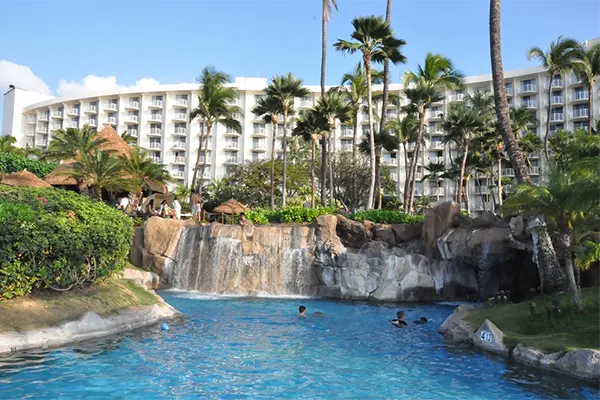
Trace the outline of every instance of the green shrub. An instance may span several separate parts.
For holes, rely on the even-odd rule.
[[[0,152],[0,172],[8,174],[26,169],[30,172],[43,179],[47,175],[56,168],[57,164],[56,163],[34,160],[19,154]]]
[[[274,210],[258,208],[248,212],[246,214],[247,219],[258,225],[266,224],[270,222],[279,223],[310,223],[320,216],[334,214],[338,211],[333,208],[324,207],[310,208],[295,206],[293,207],[286,207]]]
[[[367,220],[375,223],[390,224],[414,224],[423,222],[424,218],[423,215],[411,216],[403,212],[392,210],[366,210],[364,211],[359,211],[351,215],[351,219],[360,222]]]
[[[9,298],[27,294],[36,289],[46,289],[65,290],[86,285],[106,278],[124,267],[131,243],[133,232],[133,222],[121,212],[101,202],[88,199],[75,193],[52,188],[42,189],[0,187],[0,282],[0,298]]]

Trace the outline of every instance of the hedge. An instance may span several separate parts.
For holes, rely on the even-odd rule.
[[[265,224],[272,222],[277,223],[310,223],[320,216],[336,213],[336,209],[325,207],[310,208],[302,207],[282,207],[284,208],[274,210],[258,208],[248,212],[246,214],[247,219],[258,225]]]
[[[423,222],[424,218],[422,215],[411,216],[403,212],[391,210],[367,210],[363,211],[359,211],[351,215],[350,218],[356,221],[361,222],[368,220],[374,223],[389,224],[414,224]]]
[[[31,159],[19,154],[0,152],[0,172],[8,174],[26,169],[40,178],[44,178],[56,168],[57,164],[52,162],[47,162]]]
[[[0,187],[0,271],[0,298],[10,298],[27,294],[39,289],[68,290],[102,280],[124,268],[133,235],[133,221],[121,212],[101,202],[89,199],[76,193],[53,188],[41,189]]]

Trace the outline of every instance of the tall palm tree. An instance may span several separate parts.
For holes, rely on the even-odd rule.
[[[525,134],[529,132],[529,125],[537,125],[537,120],[534,114],[533,114],[524,108],[512,108],[511,106],[509,113],[511,124],[512,130],[515,135],[520,134]]]
[[[390,70],[389,59],[386,57],[384,61],[384,68],[383,72],[384,74],[383,89],[382,98],[382,112],[380,121],[379,132],[383,131],[385,127],[387,118],[387,114],[386,114],[388,102],[388,93],[390,81]],[[391,26],[391,12],[392,0],[387,0],[386,9],[385,22]]]
[[[461,104],[450,106],[446,115],[444,115],[442,123],[442,128],[447,134],[444,139],[445,142],[454,142],[461,148],[462,156],[457,197],[456,201],[462,206],[462,194],[468,155],[471,142],[473,138],[484,133],[486,128],[485,119],[479,114],[475,108]]]
[[[46,159],[59,162],[73,159],[77,160],[84,156],[89,155],[97,151],[101,146],[107,142],[105,138],[98,137],[95,129],[89,129],[88,125],[84,125],[81,129],[73,128],[69,128],[65,130],[55,130],[52,139],[48,146],[47,152],[42,157]],[[77,182],[77,186],[80,193],[87,193],[88,186],[85,180],[79,176],[73,176]]]
[[[407,193],[409,182],[409,172],[408,149],[409,143],[416,143],[418,135],[418,117],[414,114],[409,113],[402,119],[392,119],[386,123],[386,128],[398,137],[399,143],[402,147],[403,153],[405,177],[404,178],[404,193]],[[398,157],[398,172],[400,169],[400,157]],[[397,151],[400,152],[400,145]]]
[[[19,149],[15,146],[16,140],[17,139],[13,136],[0,136],[0,152],[7,153],[16,153]]]
[[[316,147],[319,137],[323,136],[323,133],[328,131],[329,127],[326,119],[319,113],[312,109],[311,110],[301,113],[298,119],[295,127],[292,132],[293,135],[302,137],[304,141],[311,142],[311,207],[315,208],[315,159]]]
[[[444,162],[438,162],[434,163],[430,163],[424,167],[428,173],[422,177],[422,182],[430,180],[436,183],[436,201],[439,201],[439,180],[446,171],[445,164]]]
[[[326,64],[327,42],[327,25],[334,8],[337,12],[338,7],[337,4],[337,0],[322,0],[322,42],[321,73],[320,85],[321,87],[321,96],[325,95]]]
[[[259,99],[252,111],[256,116],[262,116],[264,121],[271,124],[272,131],[271,154],[271,167],[270,174],[271,196],[271,208],[275,209],[275,166],[276,140],[278,121],[278,117],[283,111],[281,102],[271,96],[267,96]]]
[[[534,59],[538,60],[547,71],[549,75],[548,94],[548,101],[546,127],[544,138],[544,147],[546,159],[548,159],[548,140],[550,132],[551,101],[552,93],[552,87],[554,76],[558,73],[562,73],[563,78],[566,72],[574,68],[574,63],[581,55],[582,50],[580,45],[576,40],[569,38],[564,38],[561,34],[555,42],[551,42],[549,49],[546,52],[539,47],[532,47],[528,52],[528,60]]]
[[[366,76],[363,71],[360,61],[353,72],[344,74],[342,79],[341,86],[335,89],[343,92],[346,96],[346,100],[351,110],[351,119],[353,126],[353,159],[355,161],[358,142],[358,118],[362,103],[364,102],[368,95],[368,88]]]
[[[397,135],[394,134],[387,130],[375,133],[376,168],[378,187],[377,186],[378,208],[381,208],[381,200],[382,196],[381,187],[381,181],[380,177],[381,173],[381,156],[384,149],[390,152],[397,150],[400,144],[400,140]],[[368,140],[363,140],[359,146],[360,150],[365,154],[370,154],[370,146]]]
[[[600,43],[593,46],[584,50],[581,54],[579,58],[573,61],[573,66],[578,75],[582,78],[588,89],[588,107],[590,111],[588,133],[592,135],[593,124],[594,126],[593,87],[600,76]]]
[[[240,121],[236,119],[236,114],[242,113],[240,107],[231,103],[236,102],[238,95],[236,88],[225,86],[231,81],[231,77],[227,74],[217,70],[212,67],[205,67],[197,79],[201,86],[198,96],[199,105],[190,113],[190,122],[199,117],[202,124],[200,132],[198,153],[193,176],[191,184],[192,190],[196,190],[196,182],[198,174],[198,170],[201,169],[200,175],[202,180],[207,157],[205,156],[202,166],[200,162],[203,145],[206,150],[208,141],[212,128],[218,124],[221,124],[237,132],[241,132],[241,125]],[[201,195],[202,184],[200,183],[197,189]]]
[[[304,80],[294,77],[291,72],[286,75],[274,76],[271,81],[266,90],[267,97],[271,97],[275,101],[279,103],[283,113],[283,120],[284,128],[282,144],[283,150],[283,165],[282,188],[282,206],[285,207],[286,203],[287,154],[287,121],[288,115],[294,115],[294,102],[295,98],[307,96],[310,94],[309,90],[302,86]]]
[[[72,169],[67,170],[63,173],[72,176],[77,180],[88,182],[91,186],[93,192],[98,199],[102,201],[102,189],[106,189],[112,192],[119,191],[124,188],[128,188],[127,182],[123,177],[124,163],[122,159],[113,155],[110,151],[92,150],[92,152],[83,154],[72,164]]]
[[[538,153],[543,149],[543,145],[541,140],[539,136],[530,132],[518,139],[519,145],[522,150],[527,164],[531,168],[531,163],[529,159],[529,155],[533,153]]]
[[[329,159],[327,163],[329,167],[330,204],[331,208],[334,206],[333,199],[333,175],[331,157],[332,148],[331,147],[335,130],[336,119],[343,123],[350,119],[351,112],[351,108],[346,102],[343,94],[333,91],[329,91],[324,97],[320,98],[315,107],[316,111],[327,123],[329,150],[326,154],[329,154]],[[323,171],[321,175],[322,179],[321,186],[322,205],[324,206],[325,190],[324,176]],[[322,171],[326,168],[324,163],[322,166]],[[326,152],[323,148],[321,152]],[[322,160],[326,157],[322,156]]]
[[[119,157],[122,161],[123,173],[119,174],[129,181],[132,191],[136,193],[139,201],[141,200],[142,192],[145,183],[149,181],[165,184],[171,180],[170,176],[164,165],[153,162],[150,158],[146,150],[137,146],[133,146],[127,155],[122,155]]]
[[[494,94],[495,106],[499,129],[504,141],[504,146],[508,154],[515,171],[515,177],[519,183],[531,182],[523,156],[511,127],[508,104],[504,82],[504,75],[502,62],[501,45],[501,0],[490,0],[490,15],[489,20],[490,42],[490,50],[493,88]]]
[[[359,51],[362,55],[364,71],[367,78],[370,139],[371,153],[371,179],[369,197],[367,203],[367,209],[372,209],[376,175],[375,166],[376,168],[374,133],[373,104],[372,99],[371,62],[382,63],[385,59],[389,59],[393,64],[403,63],[407,60],[400,50],[406,43],[404,40],[396,38],[389,24],[384,21],[381,17],[370,16],[368,17],[358,17],[353,19],[352,24],[355,30],[351,35],[353,41],[348,41],[340,39],[334,45],[337,50],[346,53],[352,54]]]
[[[417,164],[423,135],[425,116],[425,111],[429,108],[432,103],[443,99],[442,92],[446,89],[458,88],[461,84],[462,73],[455,69],[451,60],[438,54],[428,53],[425,58],[424,65],[419,64],[416,72],[411,71],[407,72],[404,79],[406,87],[403,92],[410,102],[405,108],[406,111],[417,113],[419,120],[419,124],[418,135],[410,172],[410,180],[409,189],[405,195],[405,212],[412,212],[413,207]]]

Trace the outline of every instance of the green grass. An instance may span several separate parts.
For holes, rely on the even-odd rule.
[[[518,343],[548,351],[566,351],[581,348],[589,348],[600,349],[600,294],[599,287],[582,289],[582,295],[585,307],[585,313],[582,317],[574,315],[571,297],[566,293],[559,295],[561,313],[551,324],[548,319],[546,310],[555,296],[539,296],[532,300],[516,304],[500,305],[494,305],[489,302],[479,309],[468,313],[466,319],[474,328],[478,328],[486,319],[491,321],[503,331],[505,344],[510,347],[514,346]],[[537,311],[535,315],[530,315],[530,303],[535,302]]]
[[[58,325],[63,322],[75,319],[87,311],[94,312],[102,316],[111,314],[120,309],[155,304],[158,300],[153,294],[131,281],[112,278],[106,281],[81,290],[73,290],[66,292],[59,292],[47,291],[14,299],[0,301],[0,332],[13,331],[25,331]]]

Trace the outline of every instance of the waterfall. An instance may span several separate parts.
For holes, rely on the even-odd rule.
[[[478,264],[477,279],[479,287],[480,296],[483,296],[485,292],[484,284],[486,276],[489,271],[489,266],[488,259],[490,247],[490,242],[485,241],[482,245]]]
[[[173,268],[172,282],[175,289],[195,290],[205,293],[256,296],[315,295],[318,285],[316,274],[313,268],[315,241],[313,227],[293,225],[287,226],[255,226],[249,236],[241,226],[212,224],[189,227],[183,232],[179,243],[177,260]]]

